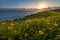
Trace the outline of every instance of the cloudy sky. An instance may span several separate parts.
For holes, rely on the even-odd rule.
[[[42,3],[47,5],[45,6],[49,5],[47,6],[60,6],[60,0],[0,0],[0,8],[28,8],[32,7],[30,8],[37,6],[37,4],[41,4]]]

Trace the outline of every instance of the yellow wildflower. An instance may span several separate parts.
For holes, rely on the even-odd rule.
[[[57,27],[59,25],[56,23],[53,25]]]
[[[58,37],[60,37],[60,35],[55,35]]]
[[[47,25],[51,24],[49,23],[48,21]]]
[[[41,20],[45,20],[45,18],[41,18]]]
[[[12,25],[11,27],[8,27],[9,30],[13,29]]]
[[[2,25],[5,25],[7,23],[3,22]]]
[[[27,28],[29,25],[30,24],[27,24]]]
[[[11,27],[12,26],[16,25],[14,23],[10,23]]]
[[[45,33],[41,30],[39,30],[39,34],[42,35]]]
[[[29,19],[24,22],[27,24],[31,24],[33,21]]]
[[[39,21],[38,17],[36,20],[35,18],[35,21]]]
[[[25,33],[25,37],[29,36],[28,35],[28,33]]]
[[[17,31],[18,30],[14,30],[15,34]]]
[[[49,30],[52,30],[52,28],[49,28]]]

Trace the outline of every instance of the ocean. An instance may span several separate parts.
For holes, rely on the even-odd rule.
[[[22,18],[28,15],[30,15],[36,13],[38,11],[29,11],[17,10],[19,11],[13,10],[15,11],[7,10],[0,10],[0,20],[11,19],[18,18],[18,17]]]

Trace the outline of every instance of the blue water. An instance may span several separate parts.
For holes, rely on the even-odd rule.
[[[5,11],[1,10],[3,11],[0,10],[0,20],[9,19],[20,17],[20,18],[24,17],[28,15],[30,15],[36,12],[37,11]]]

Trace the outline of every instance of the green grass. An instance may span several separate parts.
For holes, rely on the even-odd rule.
[[[27,16],[21,19],[18,19],[18,18],[14,20],[10,20],[8,21],[4,20],[6,21],[1,21],[0,24],[0,40],[60,40],[60,12],[55,10],[50,11],[38,12],[38,13]]]

